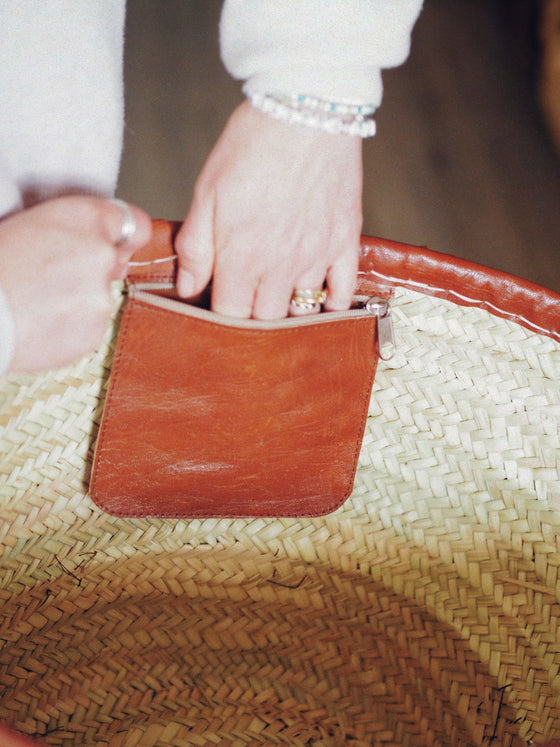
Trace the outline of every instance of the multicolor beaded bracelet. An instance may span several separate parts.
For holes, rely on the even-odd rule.
[[[274,118],[295,124],[299,124],[318,129],[334,134],[343,134],[365,138],[375,135],[376,131],[376,124],[372,117],[376,110],[375,106],[349,103],[333,103],[303,94],[299,95],[287,96],[258,93],[248,93],[248,99],[254,107]]]

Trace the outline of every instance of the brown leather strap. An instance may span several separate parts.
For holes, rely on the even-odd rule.
[[[404,287],[430,295],[450,300],[460,305],[481,307],[498,316],[510,319],[531,330],[560,340],[560,294],[509,274],[422,247],[408,245],[392,241],[364,236],[362,240],[362,253],[357,290],[361,294],[390,297],[396,287]],[[153,224],[153,239],[132,258],[128,282],[174,282],[177,264],[173,248],[174,240],[181,223],[157,220]]]
[[[429,295],[449,300],[461,305],[483,308],[497,316],[511,320],[535,332],[560,340],[560,294],[507,273],[451,256],[427,249],[369,237],[363,237],[362,247],[363,251],[358,282],[360,292],[389,298],[395,287],[404,287]]]
[[[136,283],[159,282],[166,283],[175,281],[177,265],[176,256],[173,248],[175,237],[182,223],[176,221],[154,220],[152,224],[152,237],[149,243],[136,252],[131,259],[127,279],[127,283]]]

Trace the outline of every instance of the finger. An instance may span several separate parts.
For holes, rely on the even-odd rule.
[[[189,298],[203,291],[210,281],[212,276],[215,256],[213,218],[214,209],[211,199],[201,199],[195,197],[185,220],[175,240],[175,247],[179,261],[177,277],[177,290],[180,297]]]
[[[212,292],[211,309],[217,313],[230,317],[248,319],[253,315],[254,300],[258,281],[257,277],[249,273],[241,274],[239,264],[222,262],[218,258],[214,271],[212,286]]]
[[[151,235],[151,220],[147,213],[141,209],[124,201],[87,196],[66,196],[52,199],[29,209],[28,214],[42,215],[42,220],[78,235],[85,235],[102,241],[130,256],[148,241]]]
[[[349,248],[332,264],[327,273],[327,279],[328,295],[325,304],[325,309],[330,311],[345,310],[351,306],[357,283],[357,279],[360,251],[360,246]]]
[[[280,319],[284,318],[288,315],[290,306],[290,300],[293,289],[293,285],[290,279],[277,273],[261,279],[257,288],[253,305],[253,317],[257,319],[266,320]]]
[[[325,268],[315,268],[300,276],[294,286],[290,301],[289,312],[291,316],[300,316],[319,313],[322,307],[322,302],[320,297],[324,287],[326,273]]]

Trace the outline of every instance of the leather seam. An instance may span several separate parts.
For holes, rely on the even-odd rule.
[[[104,463],[103,452],[103,448],[106,437],[106,431],[109,420],[105,421],[105,413],[110,413],[111,409],[111,405],[114,395],[115,383],[119,373],[126,339],[128,334],[133,308],[131,308],[133,301],[129,298],[124,311],[120,329],[118,335],[117,346],[111,372],[111,380],[109,384],[109,389],[104,407],[104,415],[102,418],[99,431],[99,439],[96,448],[96,454],[94,460],[92,480],[90,487],[90,495],[93,501],[97,503],[94,496],[95,494],[97,478],[97,470]],[[101,501],[98,506],[103,508]],[[111,423],[113,419],[111,416]]]
[[[396,287],[402,287],[412,291],[420,292],[433,297],[438,297],[463,306],[480,308],[494,315],[524,326],[535,332],[554,339],[560,342],[560,332],[543,327],[521,315],[506,310],[488,301],[482,299],[464,295],[452,289],[441,288],[429,284],[411,280],[405,280],[389,275],[385,275],[375,270],[371,269],[367,272]]]
[[[326,326],[330,323],[324,320],[316,324],[310,323],[299,325],[280,327],[272,329],[266,329],[243,327],[228,326],[208,319],[204,319],[187,314],[184,314],[180,317],[202,325],[212,325],[224,330],[233,330],[239,333],[253,335],[265,336],[274,333],[297,333],[299,334],[316,326]],[[175,318],[178,316],[175,311],[158,306],[137,298],[131,298],[130,302],[148,309],[152,313],[157,312]],[[375,323],[375,316],[372,314],[364,314],[363,316],[334,320],[329,324],[337,324],[362,322],[366,320]]]

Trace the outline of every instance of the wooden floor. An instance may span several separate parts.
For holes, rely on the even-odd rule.
[[[555,153],[540,118],[531,82],[515,54],[498,5],[490,0],[425,0],[425,10],[415,29],[411,57],[405,66],[385,73],[385,100],[378,117],[378,135],[365,148],[364,231],[446,252],[506,270],[560,291],[560,157]],[[129,3],[126,62],[127,96],[127,128],[119,195],[146,208],[154,217],[182,218],[187,210],[196,176],[233,107],[240,100],[239,87],[222,69],[217,46],[217,23],[221,2],[213,0],[135,0]]]

